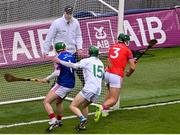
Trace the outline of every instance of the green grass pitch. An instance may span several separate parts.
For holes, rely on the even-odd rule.
[[[139,60],[136,71],[131,77],[127,78],[125,76],[123,87],[121,93],[121,107],[141,105],[145,104],[163,102],[175,100],[180,100],[180,82],[179,84],[180,76],[180,47],[176,48],[169,48],[152,50],[148,52],[148,55],[146,55]],[[123,133],[133,134],[138,133],[148,134],[150,133],[167,134],[171,133],[180,134],[179,124],[180,126],[180,119],[179,115],[180,111],[180,104],[173,104],[175,105],[170,105],[148,108],[132,110],[122,110],[111,112],[109,117],[102,119],[96,124],[93,120],[93,116],[89,116],[89,122],[87,126],[87,130],[79,133],[103,133],[107,134],[116,133],[118,134]],[[0,100],[5,100],[4,93],[8,91],[12,96],[19,97],[21,96],[19,92],[27,91],[27,95],[21,95],[24,97],[32,95],[43,95],[47,93],[49,89],[48,85],[37,84],[29,82],[25,82],[21,83],[18,82],[14,83],[9,83],[5,82],[3,78],[3,74],[8,71],[12,71],[13,73],[17,73],[22,77],[25,73],[27,76],[25,77],[43,77],[49,74],[52,67],[50,66],[43,67],[39,66],[41,67],[36,67],[37,71],[29,68],[24,68],[22,73],[22,68],[12,69],[0,69],[0,79],[1,83],[0,92]],[[48,119],[47,115],[43,107],[42,101],[33,101],[35,102],[19,103],[18,104],[2,105],[0,107],[0,125],[4,125]],[[43,134],[49,123],[41,123],[39,124],[34,124],[30,125],[7,128],[0,129],[0,134],[9,133],[7,134],[34,133]],[[74,133],[78,133],[74,130],[74,126],[78,123],[78,119],[69,119],[63,121],[64,125],[60,128],[55,129],[52,133],[56,134],[67,133],[65,134]],[[65,102],[65,110],[64,115],[67,116],[73,115],[68,108],[69,102]],[[90,110],[91,112],[95,111],[95,107],[91,107]],[[34,70],[35,74],[31,74]],[[42,69],[42,72],[37,70]],[[6,88],[6,91],[3,89]]]

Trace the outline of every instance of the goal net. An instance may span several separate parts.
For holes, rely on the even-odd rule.
[[[111,44],[115,42],[117,34],[117,14],[119,1],[115,0],[110,1],[94,0],[69,0],[65,1],[57,0],[38,0],[40,1],[32,0],[29,1],[27,0],[22,1],[18,0],[11,0],[9,1],[0,1],[1,18],[0,37],[0,58],[1,56],[0,64],[0,79],[1,83],[0,92],[0,104],[4,104],[28,101],[43,99],[50,89],[54,82],[53,79],[50,84],[44,84],[36,82],[27,82],[23,81],[11,82],[7,82],[4,78],[4,73],[10,73],[17,77],[28,78],[43,78],[47,76],[53,72],[53,63],[48,61],[44,61],[42,57],[42,47],[49,27],[52,21],[62,16],[65,8],[68,4],[74,7],[74,17],[79,19],[82,32],[84,53],[87,54],[90,45],[97,45],[100,49],[100,58],[106,66],[106,53],[108,48]],[[76,85],[73,91],[68,95],[67,99],[71,99],[83,88],[82,83],[76,75]],[[104,82],[103,85],[102,92],[98,103],[102,103],[104,99],[106,88]],[[51,48],[50,55],[54,55],[55,53],[53,48]]]

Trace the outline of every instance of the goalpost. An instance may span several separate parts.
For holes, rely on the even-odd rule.
[[[35,6],[33,6],[27,1],[27,7],[24,7],[16,9],[16,3],[18,6],[18,0],[12,0],[8,2],[1,2],[0,6],[4,6],[5,9],[7,4],[9,8],[10,7],[14,6],[14,8],[9,9],[6,15],[8,18],[4,24],[0,24],[1,41],[0,42],[0,52],[5,52],[3,56],[6,58],[7,63],[4,63],[4,61],[0,61],[0,79],[1,83],[0,92],[0,105],[14,103],[31,101],[38,100],[42,100],[50,89],[50,85],[46,84],[42,84],[33,82],[17,82],[9,83],[4,80],[3,75],[8,72],[20,77],[43,78],[50,74],[53,70],[52,63],[44,62],[40,59],[41,55],[41,50],[43,43],[43,38],[44,34],[46,34],[50,24],[54,20],[62,15],[63,15],[63,10],[66,5],[70,5],[74,6],[75,12],[76,17],[79,19],[83,35],[83,46],[86,51],[89,45],[96,44],[101,48],[100,50],[102,55],[100,56],[102,60],[106,63],[106,59],[104,56],[110,44],[114,43],[117,38],[118,34],[123,31],[124,7],[124,0],[110,0],[112,1],[104,0],[69,0],[65,1],[59,0],[54,0],[50,3],[45,0],[33,1]],[[72,100],[75,95],[82,89],[82,85],[77,76],[76,78],[76,86],[73,92],[70,93],[68,100]],[[93,39],[95,27],[97,29],[103,28],[101,29],[106,33],[107,37],[104,39]],[[100,99],[99,103],[103,103],[106,90],[104,83],[103,86],[103,90]],[[12,17],[15,9],[19,11],[22,14],[17,14],[14,18]],[[118,109],[120,105],[119,106],[119,101],[113,109]],[[48,13],[53,12],[53,17]],[[36,12],[36,14],[32,14],[28,12]],[[32,9],[37,7],[38,10]],[[47,4],[51,4],[51,5],[47,7]],[[26,8],[31,8],[27,11]],[[5,16],[1,17],[5,19]],[[19,20],[15,19],[19,17]],[[16,31],[14,33],[13,29]],[[47,13],[43,13],[47,11]],[[86,15],[85,17],[82,15]]]
[[[123,28],[124,25],[124,21],[123,23],[124,19],[124,0],[119,0],[119,4],[118,17],[118,27],[117,38],[120,33],[124,33],[124,26]],[[112,108],[113,109],[119,109],[120,107],[120,95],[118,101]]]

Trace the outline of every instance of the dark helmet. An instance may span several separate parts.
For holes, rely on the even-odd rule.
[[[120,33],[118,37],[118,41],[121,42],[129,42],[130,40],[130,39],[129,35],[126,35],[122,33]]]
[[[99,50],[97,46],[92,45],[92,46],[89,47],[89,54],[90,56],[94,56],[97,57],[99,53]]]
[[[58,42],[55,44],[55,48],[56,52],[59,52],[65,50],[66,46],[63,42]]]

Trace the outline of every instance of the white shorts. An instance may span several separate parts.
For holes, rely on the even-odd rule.
[[[97,103],[98,99],[98,95],[91,92],[88,92],[84,90],[83,90],[79,92],[81,95],[83,97],[88,101],[90,102]]]
[[[121,76],[107,72],[105,72],[104,77],[105,82],[108,84],[109,84],[110,87],[121,88],[122,87],[122,83],[123,79]]]
[[[63,99],[64,98],[73,90],[70,88],[64,87],[59,85],[59,84],[56,83],[54,86],[55,87],[52,87],[51,91],[52,91],[61,98]]]

